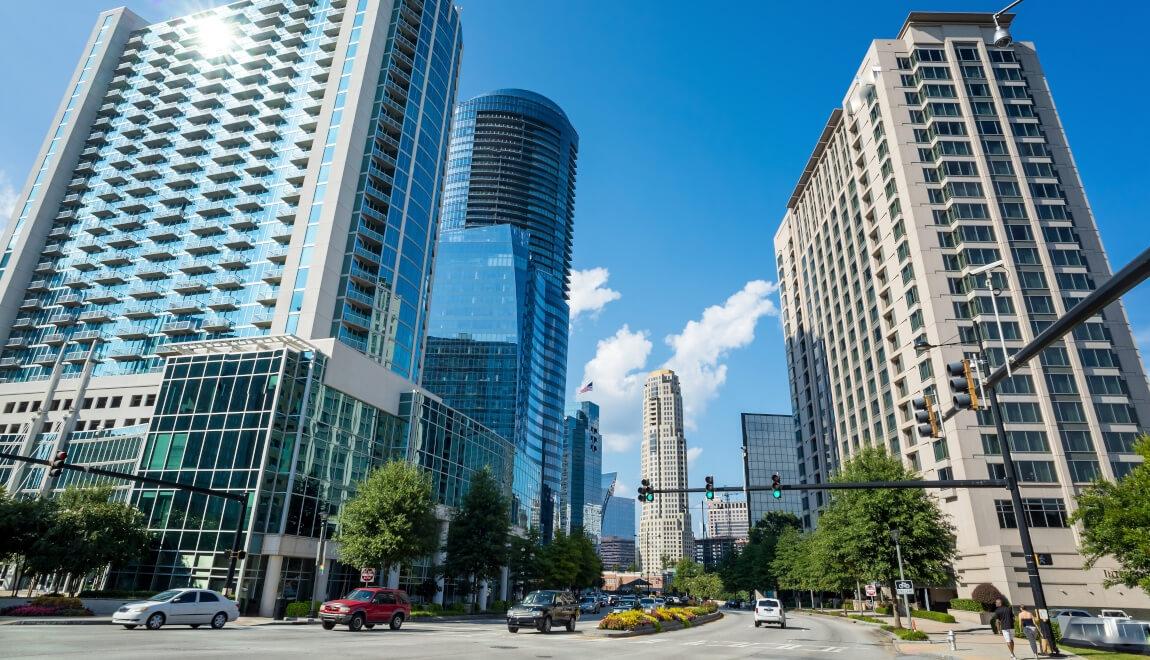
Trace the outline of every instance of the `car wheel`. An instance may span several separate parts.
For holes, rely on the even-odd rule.
[[[200,624],[190,624],[190,627],[193,629],[197,629],[202,625]]]
[[[334,629],[335,625],[336,625],[335,622],[327,621],[323,621],[321,625],[326,630],[330,630]]]
[[[223,612],[217,612],[212,618],[210,623],[211,629],[222,629],[226,624],[228,620],[227,614]]]
[[[145,626],[150,630],[158,630],[164,625],[166,618],[164,614],[160,612],[155,612],[146,619]]]
[[[401,613],[396,613],[390,621],[389,626],[391,630],[399,630],[403,623],[404,619],[404,615]]]
[[[551,630],[552,622],[551,617],[547,616],[549,617],[544,617],[543,621],[538,625],[538,631],[544,634],[549,634]]]
[[[128,630],[134,630],[137,626],[138,625],[132,624],[124,624],[123,627]]]
[[[567,632],[575,632],[577,619],[573,617],[567,622],[566,627]]]
[[[350,631],[355,632],[360,632],[364,628],[365,622],[363,614],[357,614],[353,616],[348,625]]]
[[[515,626],[508,626],[508,631],[511,633],[517,633],[519,630],[519,628]]]
[[[761,622],[757,620],[754,622],[754,626],[757,627],[761,627]]]

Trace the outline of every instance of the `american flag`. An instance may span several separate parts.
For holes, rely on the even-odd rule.
[[[578,390],[578,394],[581,394],[589,392],[593,390],[593,382],[589,382]]]

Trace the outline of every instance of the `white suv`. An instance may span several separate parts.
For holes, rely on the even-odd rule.
[[[758,599],[755,605],[754,614],[754,626],[759,627],[764,623],[773,623],[777,624],[782,628],[786,628],[786,617],[784,609],[780,601],[773,599]]]

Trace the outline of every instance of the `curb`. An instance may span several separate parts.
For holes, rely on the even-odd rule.
[[[647,635],[672,632],[686,628],[679,622],[663,622],[662,630],[657,630],[653,627],[647,628],[641,630],[619,631],[614,631],[600,634],[599,636],[612,639]],[[696,621],[692,622],[690,628],[695,628],[720,619],[724,616],[722,612],[717,612],[710,614],[698,617]]]
[[[405,619],[405,623],[411,624],[425,622],[433,622],[452,623],[478,621],[492,621],[501,620],[505,618],[496,614],[492,616],[434,617],[413,617]],[[237,624],[249,627],[279,626],[290,625],[312,625],[321,623],[320,619],[296,618],[284,618],[286,619],[246,624]]]
[[[0,625],[113,625],[109,618],[101,618],[93,617],[89,620],[81,619],[35,619],[31,618],[27,619],[16,619],[0,621]]]

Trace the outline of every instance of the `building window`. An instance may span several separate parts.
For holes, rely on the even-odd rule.
[[[1067,516],[1064,501],[1060,498],[1025,498],[1022,503],[1030,527],[1057,528],[1067,528]],[[1001,528],[1017,528],[1017,521],[1011,500],[995,500],[995,506]]]

